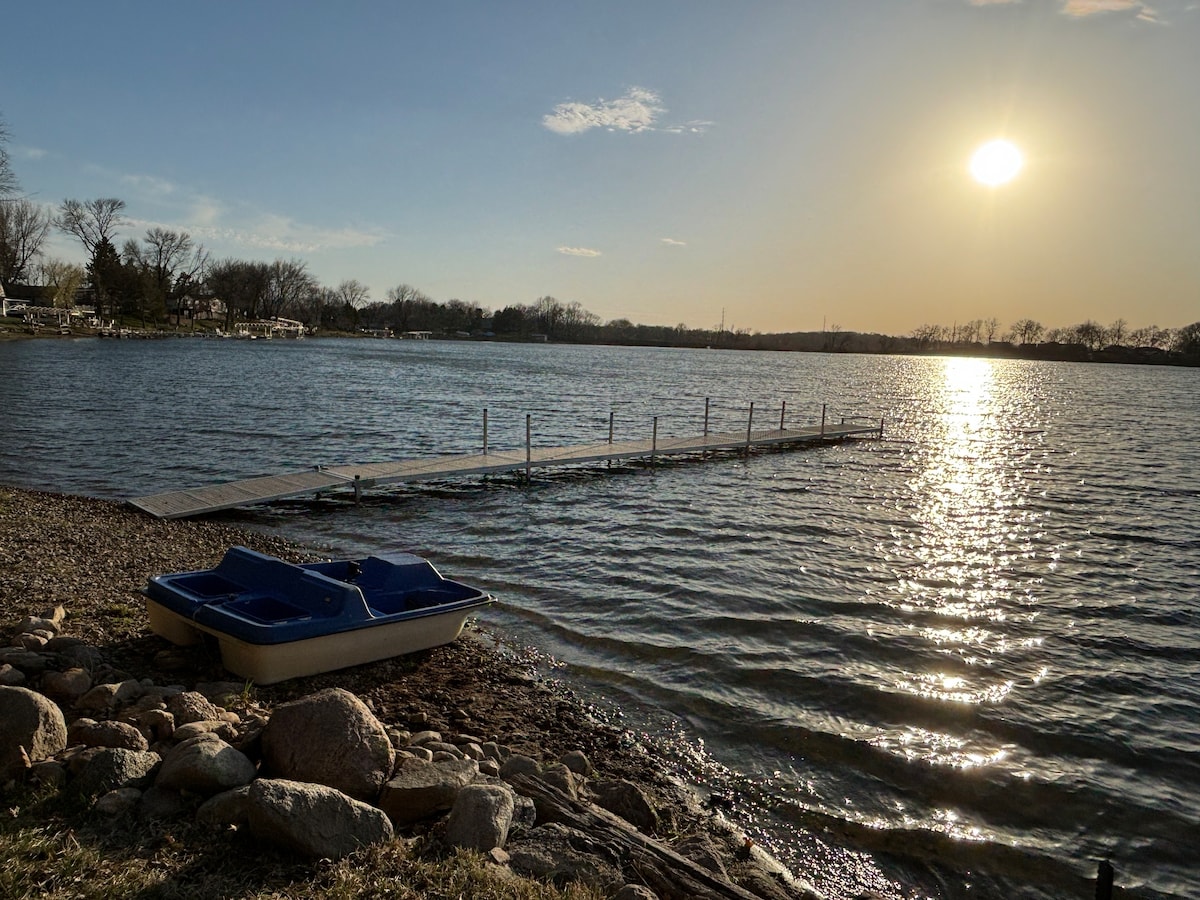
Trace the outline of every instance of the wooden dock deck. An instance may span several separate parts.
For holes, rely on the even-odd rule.
[[[882,436],[883,422],[824,424],[791,429],[750,430],[734,433],[714,433],[690,437],[659,438],[559,447],[527,447],[507,450],[489,450],[476,454],[452,455],[363,464],[325,466],[134,498],[128,503],[158,518],[168,519],[192,517],[216,511],[337,490],[352,491],[356,499],[370,487],[407,482],[513,471],[608,461],[639,459],[714,451],[763,448],[844,440],[851,437]]]

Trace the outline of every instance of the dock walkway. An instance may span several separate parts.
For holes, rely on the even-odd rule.
[[[584,445],[540,448],[529,446],[513,450],[488,450],[480,454],[450,455],[375,463],[325,466],[146,496],[130,500],[130,504],[158,518],[169,519],[191,517],[227,509],[337,490],[352,490],[357,500],[367,488],[398,483],[504,472],[571,465],[626,459],[651,459],[662,456],[840,441],[851,437],[882,436],[882,422],[823,424],[792,429],[748,430],[736,433],[713,433],[699,436],[595,443]]]

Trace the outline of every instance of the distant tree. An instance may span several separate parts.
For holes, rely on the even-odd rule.
[[[86,267],[87,280],[90,284],[92,301],[99,316],[114,315],[121,309],[123,301],[128,301],[137,288],[114,245],[107,239],[102,239],[93,249],[90,260]]]
[[[125,201],[115,198],[102,198],[83,201],[71,199],[63,200],[54,223],[58,229],[77,238],[83,246],[89,258],[94,257],[97,247],[104,242],[113,243],[117,230],[126,223],[122,213],[125,208]]]
[[[44,287],[52,289],[51,304],[57,308],[69,308],[74,305],[75,297],[85,279],[85,270],[80,266],[55,259],[46,259],[39,266],[39,277]]]
[[[1028,318],[1020,320],[1013,324],[1011,332],[1014,342],[1021,344],[1037,343],[1042,336],[1045,329],[1041,324],[1034,320]]]
[[[6,125],[2,117],[0,117],[0,203],[7,198],[15,196],[20,190],[19,183],[11,167],[7,146],[9,138],[9,133]]]
[[[281,317],[292,318],[301,314],[306,306],[310,305],[313,296],[319,289],[317,282],[307,270],[307,265],[303,261],[295,259],[286,261],[277,259],[268,268],[268,279],[259,314],[264,318]]]
[[[995,317],[991,317],[982,321],[982,333],[986,343],[990,344],[994,342],[999,332],[1000,322]]]
[[[1088,320],[1070,328],[1072,338],[1069,343],[1075,343],[1085,346],[1091,350],[1096,350],[1104,345],[1107,333],[1104,327],[1092,320]]]
[[[270,276],[270,265],[264,262],[227,259],[210,265],[207,270],[205,280],[208,291],[225,306],[225,328],[229,329],[236,318],[258,319]]]
[[[143,326],[148,315],[153,318],[175,311],[176,325],[180,323],[182,299],[191,288],[200,282],[202,272],[208,261],[208,255],[202,246],[195,244],[188,233],[155,227],[148,230],[141,243],[131,239],[124,246],[123,254],[126,265],[132,267],[137,273],[142,294],[139,311],[143,317]]]
[[[27,199],[0,201],[0,282],[21,283],[27,280],[29,267],[40,254],[48,236],[53,216],[48,209]]]
[[[340,302],[356,308],[363,307],[369,298],[369,288],[357,280],[351,279],[342,281],[335,290],[336,299]]]
[[[1200,321],[1177,329],[1174,338],[1173,349],[1187,357],[1200,359]]]
[[[508,335],[525,335],[529,334],[527,311],[525,307],[519,304],[505,307],[494,314],[493,321],[493,329],[497,334]]]
[[[398,331],[403,332],[411,330],[425,330],[418,327],[421,323],[419,312],[433,301],[422,292],[413,286],[403,283],[387,290],[387,299],[389,307],[390,324]]]
[[[1104,340],[1105,344],[1109,345],[1124,346],[1126,340],[1129,336],[1129,332],[1128,323],[1123,318],[1119,318],[1112,322],[1105,331]]]

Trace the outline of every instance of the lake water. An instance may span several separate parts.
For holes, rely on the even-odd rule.
[[[1124,897],[1200,897],[1200,440],[1200,371],[1184,369],[981,360],[396,341],[73,341],[0,343],[0,482],[117,498],[294,468],[479,450],[486,407],[491,447],[522,447],[529,413],[536,445],[604,441],[612,411],[617,438],[648,437],[656,414],[661,435],[700,433],[708,397],[714,430],[742,430],[752,400],[758,425],[777,420],[784,401],[788,425],[858,414],[887,417],[884,440],[716,459],[538,473],[528,487],[515,475],[419,485],[368,495],[364,503],[294,501],[227,517],[341,553],[410,549],[502,598],[483,623],[519,645],[537,647],[548,670],[639,735],[763,845],[834,899],[873,890],[887,898],[1092,897],[1097,861],[1111,858]]]

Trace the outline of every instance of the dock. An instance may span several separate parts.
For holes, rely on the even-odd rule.
[[[652,465],[658,457],[705,454],[721,451],[745,451],[838,441],[859,437],[882,437],[883,420],[844,419],[838,424],[822,423],[798,428],[752,429],[753,407],[746,430],[734,433],[705,433],[698,436],[659,438],[656,418],[650,440],[613,441],[611,422],[608,441],[573,446],[533,447],[527,417],[525,446],[517,449],[497,450],[488,448],[485,414],[483,452],[362,464],[315,466],[310,468],[134,498],[127,502],[154,517],[164,519],[186,518],[251,505],[336,491],[352,492],[356,502],[368,488],[402,483],[518,471],[529,477],[533,469],[625,460],[648,460]]]

